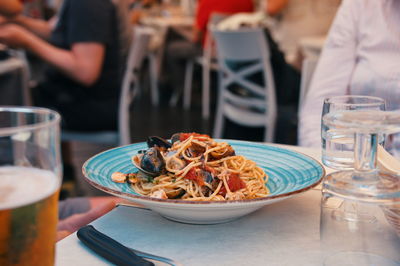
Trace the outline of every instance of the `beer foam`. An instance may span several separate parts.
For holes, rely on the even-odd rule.
[[[31,204],[39,201],[53,194],[59,188],[60,181],[52,171],[45,170],[34,168],[14,166],[4,166],[0,168],[0,210],[15,208]]]

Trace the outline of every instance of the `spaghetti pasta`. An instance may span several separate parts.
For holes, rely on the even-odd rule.
[[[265,184],[267,183],[268,177],[265,172],[252,161],[240,155],[236,155],[232,147],[227,142],[217,142],[208,136],[195,133],[179,133],[179,139],[174,141],[171,147],[167,148],[157,147],[164,162],[165,166],[160,174],[154,177],[148,177],[143,178],[143,173],[137,174],[131,183],[132,188],[139,194],[152,197],[201,201],[210,201],[233,200],[250,199],[268,196],[269,192]],[[138,153],[133,160],[140,161],[144,155]]]

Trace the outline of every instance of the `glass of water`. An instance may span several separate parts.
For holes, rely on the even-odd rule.
[[[354,165],[354,133],[348,128],[333,128],[329,126],[321,119],[322,155],[322,160],[323,164],[331,168],[342,170],[353,169]],[[338,96],[327,98],[324,101],[321,118],[328,113],[342,111],[352,111],[385,110],[385,100],[378,97],[355,95],[348,95],[344,96]],[[383,141],[383,136],[378,140],[381,144]]]
[[[336,128],[340,129],[347,128],[353,132],[354,146],[354,168],[350,170],[341,170],[327,175],[322,182],[321,223],[320,229],[322,250],[324,254],[324,266],[339,265],[370,265],[389,266],[400,265],[400,239],[397,231],[399,227],[397,215],[400,210],[400,179],[398,174],[382,171],[377,168],[377,150],[380,137],[386,134],[392,134],[400,132],[400,112],[391,112],[366,109],[368,110],[350,110],[331,112],[323,117],[324,124],[331,129]]]

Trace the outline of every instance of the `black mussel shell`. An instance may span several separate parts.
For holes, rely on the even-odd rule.
[[[167,149],[171,147],[173,145],[170,142],[160,137],[156,136],[149,136],[147,140],[147,144],[149,148],[157,146],[161,148],[165,148]]]
[[[214,179],[213,175],[210,172],[202,170],[201,171],[200,173],[202,177],[205,182],[211,184]]]
[[[140,167],[144,170],[153,173],[157,174],[161,174],[165,168],[165,161],[157,147],[152,147],[147,150],[143,155],[140,163]]]

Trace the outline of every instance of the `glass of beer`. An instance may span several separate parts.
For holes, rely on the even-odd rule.
[[[29,107],[0,107],[0,265],[54,265],[56,231],[58,219],[58,199],[62,170],[60,154],[60,114],[48,109]]]

